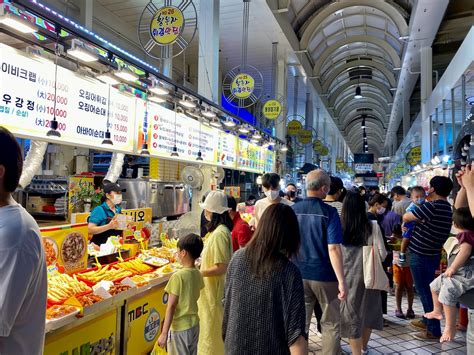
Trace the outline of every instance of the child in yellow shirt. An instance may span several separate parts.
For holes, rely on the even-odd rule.
[[[179,261],[184,267],[172,275],[165,289],[169,295],[165,318],[161,334],[158,339],[158,344],[161,348],[167,346],[167,351],[169,355],[196,354],[199,336],[199,322],[197,301],[200,295],[200,290],[205,286],[200,272],[195,266],[195,260],[200,256],[203,249],[203,243],[201,238],[195,234],[189,234],[179,239],[177,244]]]

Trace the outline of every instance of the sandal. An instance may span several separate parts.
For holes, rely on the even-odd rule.
[[[415,317],[415,314],[413,310],[407,310],[406,317],[408,319],[415,319],[416,315]]]

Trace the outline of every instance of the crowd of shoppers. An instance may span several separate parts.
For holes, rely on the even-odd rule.
[[[345,191],[341,180],[319,169],[307,173],[305,198],[298,197],[296,185],[288,184],[286,198],[280,197],[280,177],[274,173],[265,174],[261,180],[265,197],[255,203],[255,223],[254,230],[241,219],[235,199],[227,197],[223,191],[209,191],[201,204],[204,221],[203,238],[193,233],[178,240],[178,258],[184,269],[173,275],[166,289],[170,296],[161,334],[156,346],[168,346],[168,354],[307,354],[310,321],[315,311],[321,327],[323,354],[341,354],[340,338],[348,338],[353,355],[367,353],[372,330],[383,330],[384,294],[389,286],[375,286],[367,281],[371,269],[389,259],[393,275],[397,304],[397,318],[413,318],[413,284],[421,300],[425,316],[410,323],[420,330],[414,337],[421,340],[452,341],[455,336],[456,303],[460,302],[474,310],[473,254],[474,234],[474,169],[468,166],[456,175],[460,188],[455,201],[454,226],[458,235],[449,251],[449,267],[434,279],[440,266],[441,251],[447,244],[453,223],[453,210],[447,199],[453,188],[452,180],[439,175],[431,179],[426,195],[418,188],[414,188],[412,202],[401,187],[392,188],[393,209],[389,209],[391,200],[376,188]],[[22,152],[15,139],[7,130],[0,128],[0,150],[12,153],[0,155],[0,337],[0,354],[41,354],[43,349],[47,284],[45,258],[38,227],[32,217],[12,199],[22,171]],[[471,318],[467,335],[468,353],[474,353],[474,326]],[[403,291],[407,291],[408,305],[406,315],[402,312],[401,297]],[[406,259],[400,258],[400,247],[405,241]],[[389,252],[388,241],[395,252],[392,265]],[[441,333],[440,320],[446,316],[446,328]],[[194,263],[201,256],[199,271]],[[366,250],[373,256],[368,263]]]

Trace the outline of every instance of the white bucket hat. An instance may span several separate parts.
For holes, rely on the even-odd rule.
[[[213,213],[221,214],[225,212],[229,211],[227,201],[227,197],[225,193],[221,191],[210,191],[206,198],[204,202],[199,204],[201,208],[205,209]]]

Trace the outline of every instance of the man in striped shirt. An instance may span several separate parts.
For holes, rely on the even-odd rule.
[[[433,311],[433,305],[430,288],[430,284],[435,277],[435,272],[439,267],[442,248],[450,233],[452,222],[452,209],[447,199],[453,187],[453,183],[449,178],[441,176],[434,176],[430,182],[430,188],[428,192],[428,202],[422,205],[414,211],[403,214],[403,222],[417,222],[410,239],[409,249],[410,255],[410,266],[416,289],[419,294],[425,313]],[[414,335],[415,338],[421,340],[434,340],[438,341],[441,335],[440,322],[437,320],[429,320],[424,318],[421,320],[412,321],[411,325],[423,331]]]

